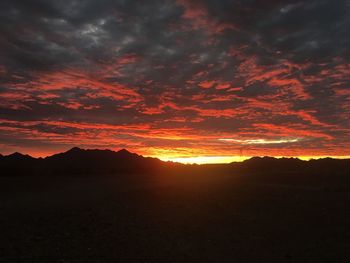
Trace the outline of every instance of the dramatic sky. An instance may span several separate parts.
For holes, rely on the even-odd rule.
[[[350,0],[311,0],[305,1],[267,0],[82,0],[0,0],[0,152],[6,154],[18,150],[38,157],[75,147],[91,148],[128,149],[143,155],[160,157],[164,159],[183,157],[211,157],[219,162],[225,156],[244,156],[261,155],[284,156],[345,156],[350,154]]]

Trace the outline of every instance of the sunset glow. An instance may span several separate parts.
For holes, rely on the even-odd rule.
[[[237,156],[208,156],[188,157],[166,157],[160,156],[159,158],[164,161],[169,161],[182,163],[187,164],[210,164],[223,163],[240,162],[250,158],[249,157]]]
[[[309,1],[297,4],[283,1],[247,1],[242,4],[238,1],[154,1],[135,4],[131,1],[38,1],[32,6],[6,0],[0,4],[1,23],[0,58],[0,154],[7,154],[18,151],[36,156],[45,156],[75,147],[119,150],[124,148],[141,155],[157,157],[163,160],[196,163],[229,162],[243,160],[251,156],[277,156],[317,158],[323,156],[341,157],[350,155],[350,63],[348,54],[350,43],[346,28],[349,23],[346,0],[333,5],[331,1]]]
[[[159,156],[158,158],[164,161],[179,162],[179,163],[190,164],[215,164],[224,163],[241,162],[245,160],[247,160],[253,157],[254,156],[208,156],[186,157],[175,157]],[[319,159],[327,158],[342,159],[350,159],[350,156],[297,156],[294,158],[297,158],[301,160],[308,161],[312,159],[316,160]],[[276,158],[291,158],[291,156],[273,156]],[[265,156],[261,156],[259,157],[263,157]]]

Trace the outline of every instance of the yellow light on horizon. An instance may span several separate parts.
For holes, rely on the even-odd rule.
[[[222,163],[241,162],[248,159],[252,158],[254,156],[190,156],[186,157],[172,156],[152,156],[164,161],[169,161],[181,163],[186,164],[217,164]],[[298,158],[298,159],[307,161],[313,159],[331,158],[338,159],[350,159],[350,156],[327,156],[324,155],[320,156],[270,156],[278,159],[281,158]],[[262,157],[264,156],[260,156],[258,157]]]
[[[250,158],[252,157],[244,156],[203,156],[183,157],[174,157],[160,156],[159,159],[163,161],[169,161],[182,163],[187,164],[206,164],[223,163],[240,162]]]

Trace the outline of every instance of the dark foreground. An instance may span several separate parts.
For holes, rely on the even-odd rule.
[[[350,262],[350,186],[337,181],[336,186],[293,180],[259,180],[245,176],[166,176],[125,182],[125,176],[75,177],[30,177],[0,178],[0,262],[164,262],[342,262]]]

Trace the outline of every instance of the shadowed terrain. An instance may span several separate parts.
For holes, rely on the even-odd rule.
[[[350,229],[348,225],[350,217],[349,203],[350,197],[349,160],[324,159],[305,162],[295,159],[253,158],[242,163],[211,165],[185,165],[162,162],[156,159],[142,157],[124,150],[117,152],[74,148],[68,152],[41,159],[35,159],[18,153],[0,158],[2,173],[0,180],[0,262],[255,262],[263,260],[274,262],[350,262]]]

